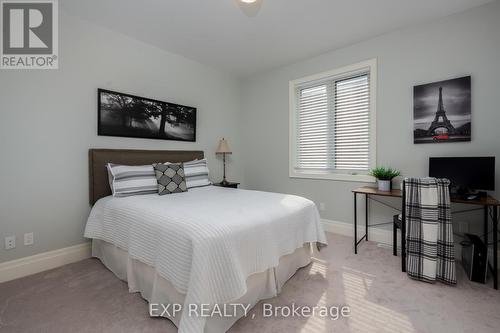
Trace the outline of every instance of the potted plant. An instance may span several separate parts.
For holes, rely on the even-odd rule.
[[[378,190],[387,192],[391,191],[391,183],[392,179],[400,175],[400,171],[391,168],[381,167],[376,167],[370,171],[370,175],[376,178],[378,183]]]

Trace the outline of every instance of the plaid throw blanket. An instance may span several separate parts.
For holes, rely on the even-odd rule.
[[[450,182],[446,179],[426,178],[406,178],[405,183],[405,192],[406,198],[405,203],[407,234],[406,232],[407,256],[407,273],[412,278],[432,283],[437,280],[449,284],[456,284],[456,277],[454,255],[454,248],[449,189]]]

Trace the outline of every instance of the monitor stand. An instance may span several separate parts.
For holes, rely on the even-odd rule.
[[[464,200],[477,200],[481,198],[486,198],[487,196],[487,192],[483,191],[477,191],[469,189],[463,188],[458,188],[458,189],[450,194],[452,198]]]

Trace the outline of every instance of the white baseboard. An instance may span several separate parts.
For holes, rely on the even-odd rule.
[[[64,248],[10,261],[2,263],[0,263],[0,283],[48,270],[91,257],[91,243],[87,242],[73,246]]]
[[[325,231],[334,233],[346,236],[353,237],[354,232],[352,223],[348,223],[344,222],[323,219],[321,220]],[[392,245],[392,230],[386,230],[372,227],[368,229],[368,240],[387,245]],[[359,240],[365,233],[365,228],[364,224],[358,224],[358,228],[357,232]]]

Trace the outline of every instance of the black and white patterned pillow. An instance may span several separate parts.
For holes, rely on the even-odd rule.
[[[161,195],[176,193],[186,192],[187,190],[183,165],[182,163],[168,163],[164,164],[158,163],[152,165],[155,171],[155,175],[158,183],[158,194]]]

